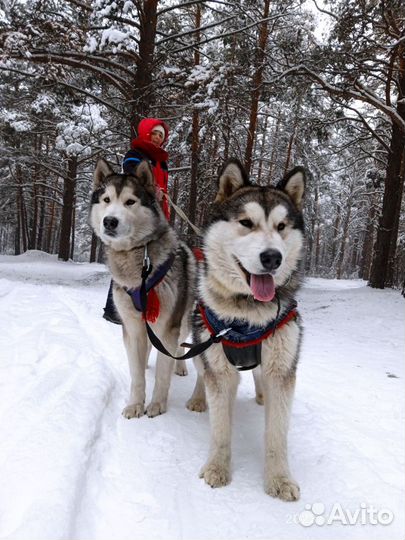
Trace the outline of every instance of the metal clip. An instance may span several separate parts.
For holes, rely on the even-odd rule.
[[[151,266],[151,263],[149,255],[148,256],[147,244],[145,244],[144,251],[144,256],[143,265],[146,271],[149,271]]]
[[[226,334],[233,328],[230,327],[225,329],[224,329],[217,333],[214,337],[215,340],[218,340]]]

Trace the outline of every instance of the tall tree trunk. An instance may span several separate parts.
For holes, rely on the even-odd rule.
[[[199,136],[200,123],[199,118],[199,112],[197,108],[194,108],[192,115],[192,137],[191,160],[191,173],[189,197],[188,217],[192,223],[196,223],[197,190],[199,158],[200,147]],[[199,28],[201,25],[201,7],[198,3],[196,7],[195,24],[195,28]],[[197,46],[194,51],[194,65],[196,66],[200,64],[200,54]],[[188,235],[191,239],[195,233],[189,224],[188,231]],[[195,37],[197,44],[200,39],[200,33],[198,30]]]
[[[348,202],[348,209],[345,217],[341,245],[338,261],[337,270],[337,279],[341,279],[343,276],[343,265],[346,249],[346,247],[350,222],[351,212],[351,205],[349,200]]]
[[[57,218],[61,218],[61,212],[60,215],[58,215],[56,220],[56,224],[53,230],[52,240],[51,253],[57,253],[59,248],[58,249],[60,239],[61,225],[61,220]]]
[[[267,137],[267,131],[269,114],[266,114],[265,119],[265,123],[264,123],[262,139],[260,151],[260,155],[258,172],[257,177],[257,183],[260,184],[261,182],[262,173],[263,167],[263,160],[265,152],[265,149]]]
[[[97,256],[97,263],[101,263],[100,264],[104,262],[104,244],[101,242],[99,242],[99,248]]]
[[[37,230],[38,224],[38,191],[36,183],[36,170],[34,173],[33,185],[32,202],[33,208],[32,217],[31,230],[28,239],[28,249],[35,249],[36,245]]]
[[[315,258],[314,269],[318,276],[319,269],[320,251],[321,244],[320,243],[320,227],[319,218],[317,218],[317,221],[315,229],[316,232],[315,237]]]
[[[292,130],[287,148],[286,158],[284,170],[284,174],[286,174],[290,168],[293,145],[295,141],[299,122],[301,110],[302,102],[302,96],[299,96],[295,104],[294,111],[294,118]]]
[[[359,276],[361,279],[368,280],[370,276],[370,269],[372,258],[372,252],[374,240],[374,229],[375,225],[374,223],[375,213],[376,213],[374,200],[371,200],[369,212],[368,216],[368,220],[367,227],[363,244],[361,261],[360,268],[360,272]]]
[[[338,232],[340,228],[341,216],[341,204],[342,203],[338,202],[336,211],[336,215],[333,228],[334,232],[332,245],[331,258],[331,266],[334,267],[335,263],[335,259],[337,251],[338,243]]]
[[[358,255],[359,245],[359,238],[355,237],[353,241],[352,250],[351,255],[350,266],[349,270],[351,275],[357,268]]]
[[[36,161],[34,165],[33,176],[33,196],[32,194],[33,204],[32,222],[31,231],[29,237],[29,249],[36,249],[37,245],[38,224],[39,216],[39,189],[37,183],[40,175],[39,172],[39,165]],[[42,146],[42,136],[35,136],[34,145],[34,151],[36,155],[40,155]]]
[[[401,210],[403,194],[405,173],[405,147],[404,149],[401,163],[400,176],[401,180],[400,190],[397,195],[397,204],[395,214],[393,233],[391,237],[391,240],[388,258],[388,264],[385,285],[391,287],[395,285],[396,281],[394,277],[394,273],[396,257],[399,226]]]
[[[71,240],[70,255],[70,259],[74,259],[75,238],[75,234],[76,216],[76,193],[75,193],[72,206],[72,213],[71,234]]]
[[[44,250],[48,253],[52,253],[52,241],[54,225],[55,211],[55,201],[50,202],[50,215],[47,230],[46,249]]]
[[[92,234],[91,244],[90,255],[90,261],[88,262],[92,263],[96,261],[96,253],[97,249],[98,239],[94,232]]]
[[[268,184],[271,184],[275,167],[277,151],[279,132],[281,120],[281,112],[278,113],[272,140],[272,148],[270,160],[270,164],[268,176]]]
[[[44,233],[45,219],[45,201],[44,197],[45,193],[45,188],[38,185],[39,201],[39,214],[38,233],[36,243],[36,249],[42,250],[43,244]]]
[[[22,246],[23,252],[27,251],[28,245],[27,217],[25,204],[24,197],[24,193],[23,189],[20,185],[18,189],[19,193],[19,208],[18,210],[20,214],[21,232]],[[19,185],[21,182],[21,171],[16,175],[19,179]],[[19,166],[16,167],[19,169]]]
[[[136,4],[138,12],[140,25],[138,59],[134,82],[134,86],[131,116],[132,127],[131,132],[131,139],[135,133],[136,128],[140,120],[148,115],[150,108],[154,101],[153,86],[154,58],[157,18],[157,10],[158,0],[136,0]]]
[[[311,221],[311,230],[310,234],[311,244],[310,255],[311,253],[310,264],[309,268],[312,274],[317,268],[317,259],[319,256],[319,245],[318,247],[319,239],[319,194],[318,183],[319,181],[318,176],[314,177],[314,208],[313,215]]]
[[[232,99],[232,89],[234,85],[234,80],[235,78],[233,69],[228,74],[224,98],[224,102],[223,107],[225,122],[222,130],[223,142],[224,147],[223,152],[224,161],[228,160],[230,156],[230,143],[232,136],[232,129],[234,121],[235,112],[230,103]],[[237,37],[235,33],[231,38],[231,43],[229,52],[226,58],[229,59],[229,65],[233,66],[235,62],[236,54]]]
[[[397,230],[396,222],[398,218],[397,212],[399,195],[402,195],[404,179],[401,175],[401,166],[402,156],[405,146],[405,135],[396,124],[393,123],[390,150],[388,160],[383,201],[382,214],[380,218],[379,223],[376,242],[374,248],[374,253],[369,284],[371,287],[383,289],[386,283],[388,272],[389,256],[391,243],[397,240],[393,238],[395,230]]]
[[[256,67],[252,81],[252,88],[250,114],[245,156],[245,169],[249,175],[252,162],[252,154],[257,123],[258,105],[262,89],[263,75],[265,64],[266,47],[268,38],[268,21],[264,20],[260,26],[256,56]],[[267,19],[269,15],[270,0],[265,0],[264,5],[264,9],[262,19]]]
[[[369,284],[371,287],[383,289],[387,282],[389,272],[390,254],[392,262],[394,260],[397,240],[399,214],[398,209],[402,196],[404,177],[401,165],[405,149],[405,132],[394,122],[392,128],[390,151],[387,165],[382,213],[379,223]],[[405,121],[405,46],[400,44],[398,56],[399,60],[398,79],[397,84],[399,92],[397,103],[397,112]]]
[[[63,205],[62,210],[62,215],[60,236],[59,243],[58,258],[66,261],[69,260],[70,254],[70,246],[72,223],[73,201],[74,201],[77,170],[77,156],[69,156],[68,159],[67,174],[64,180]]]
[[[14,254],[16,255],[20,255],[21,253],[21,245],[20,241],[22,226],[21,228],[21,223],[20,200],[20,188],[17,188],[16,193],[16,205],[17,223],[15,231],[15,239],[14,243],[15,245],[14,250]]]

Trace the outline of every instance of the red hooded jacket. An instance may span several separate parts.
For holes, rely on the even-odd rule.
[[[168,165],[167,167],[168,154],[163,148],[157,146],[151,142],[151,134],[154,127],[161,125],[165,131],[165,137],[163,144],[167,141],[169,133],[169,129],[166,123],[162,120],[151,118],[146,118],[139,123],[138,128],[138,137],[132,140],[131,145],[131,149],[125,156],[123,163],[123,169],[125,174],[134,174],[136,167],[139,163],[139,161],[146,158],[150,163],[153,170],[156,186],[160,188],[164,193],[167,193],[168,177]],[[170,217],[170,210],[166,198],[162,198],[162,208],[167,219]]]

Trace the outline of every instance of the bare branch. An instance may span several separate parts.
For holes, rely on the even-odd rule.
[[[237,17],[237,15],[233,15],[223,19],[220,21],[216,22],[197,28],[195,28],[191,30],[168,36],[156,42],[156,45],[181,37],[205,30],[222,24]]]
[[[125,73],[131,78],[135,77],[134,76],[134,72],[126,67],[121,63],[110,60],[101,55],[85,53],[80,53],[73,51],[69,51],[65,52],[60,52],[54,53],[60,56],[72,58],[78,58],[83,59],[89,61],[98,62],[107,66],[121,70]]]
[[[231,36],[242,32],[248,29],[261,24],[265,22],[278,19],[292,12],[287,13],[285,12],[281,14],[274,16],[268,17],[261,19],[243,27],[227,33],[220,34],[199,42],[188,46],[173,50],[174,53],[182,52],[191,48],[198,46],[198,47],[209,42]]]
[[[207,0],[190,0],[192,1],[184,2],[184,3],[172,6],[169,6],[157,12],[158,17],[163,14],[173,10],[182,8],[197,4],[205,4]]]
[[[321,9],[318,5],[316,1],[317,0],[312,0],[315,5],[317,10],[322,13],[324,13],[332,17],[336,20],[339,20],[339,17],[333,13],[324,9]]]
[[[346,108],[353,111],[353,112],[357,114],[361,122],[366,128],[381,145],[389,152],[390,152],[390,150],[389,146],[378,134],[370,125],[364,117],[356,108],[348,106],[347,104],[344,104],[345,108]],[[353,119],[347,118],[350,120],[355,120]]]

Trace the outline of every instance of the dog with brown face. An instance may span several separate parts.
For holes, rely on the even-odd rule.
[[[146,412],[150,418],[166,412],[169,388],[175,360],[159,353],[157,358],[155,384],[150,404],[145,408],[146,387],[145,372],[151,347],[148,338],[140,307],[137,303],[141,284],[141,273],[146,254],[154,268],[146,284],[148,291],[148,310],[153,296],[153,312],[146,311],[150,326],[172,354],[180,355],[179,344],[186,340],[189,333],[189,320],[194,298],[194,287],[196,271],[194,257],[189,248],[179,240],[167,221],[156,198],[156,193],[152,170],[147,161],[142,161],[133,175],[115,173],[105,160],[99,160],[96,166],[90,216],[90,221],[94,231],[106,247],[107,259],[114,283],[113,293],[114,303],[122,320],[123,336],[129,363],[131,382],[128,402],[122,413],[125,418],[139,418]],[[176,372],[186,374],[186,369],[183,361],[177,361]]]
[[[211,220],[205,232],[203,249],[205,261],[200,274],[198,288],[199,306],[194,315],[193,327],[194,341],[201,342],[222,328],[227,331],[222,342],[215,344],[195,360],[198,376],[196,387],[188,405],[189,410],[203,411],[208,403],[211,428],[211,441],[209,457],[201,472],[201,477],[212,487],[224,486],[231,481],[231,417],[239,379],[239,370],[253,368],[257,402],[265,405],[265,492],[288,502],[299,499],[299,487],[290,474],[287,455],[287,439],[290,410],[293,398],[301,336],[301,328],[294,297],[303,279],[304,227],[302,211],[302,202],[305,186],[305,171],[301,168],[296,168],[286,175],[276,187],[252,185],[238,160],[230,160],[225,166],[219,178],[219,189],[212,209]],[[243,334],[250,336],[249,348],[243,340]]]

